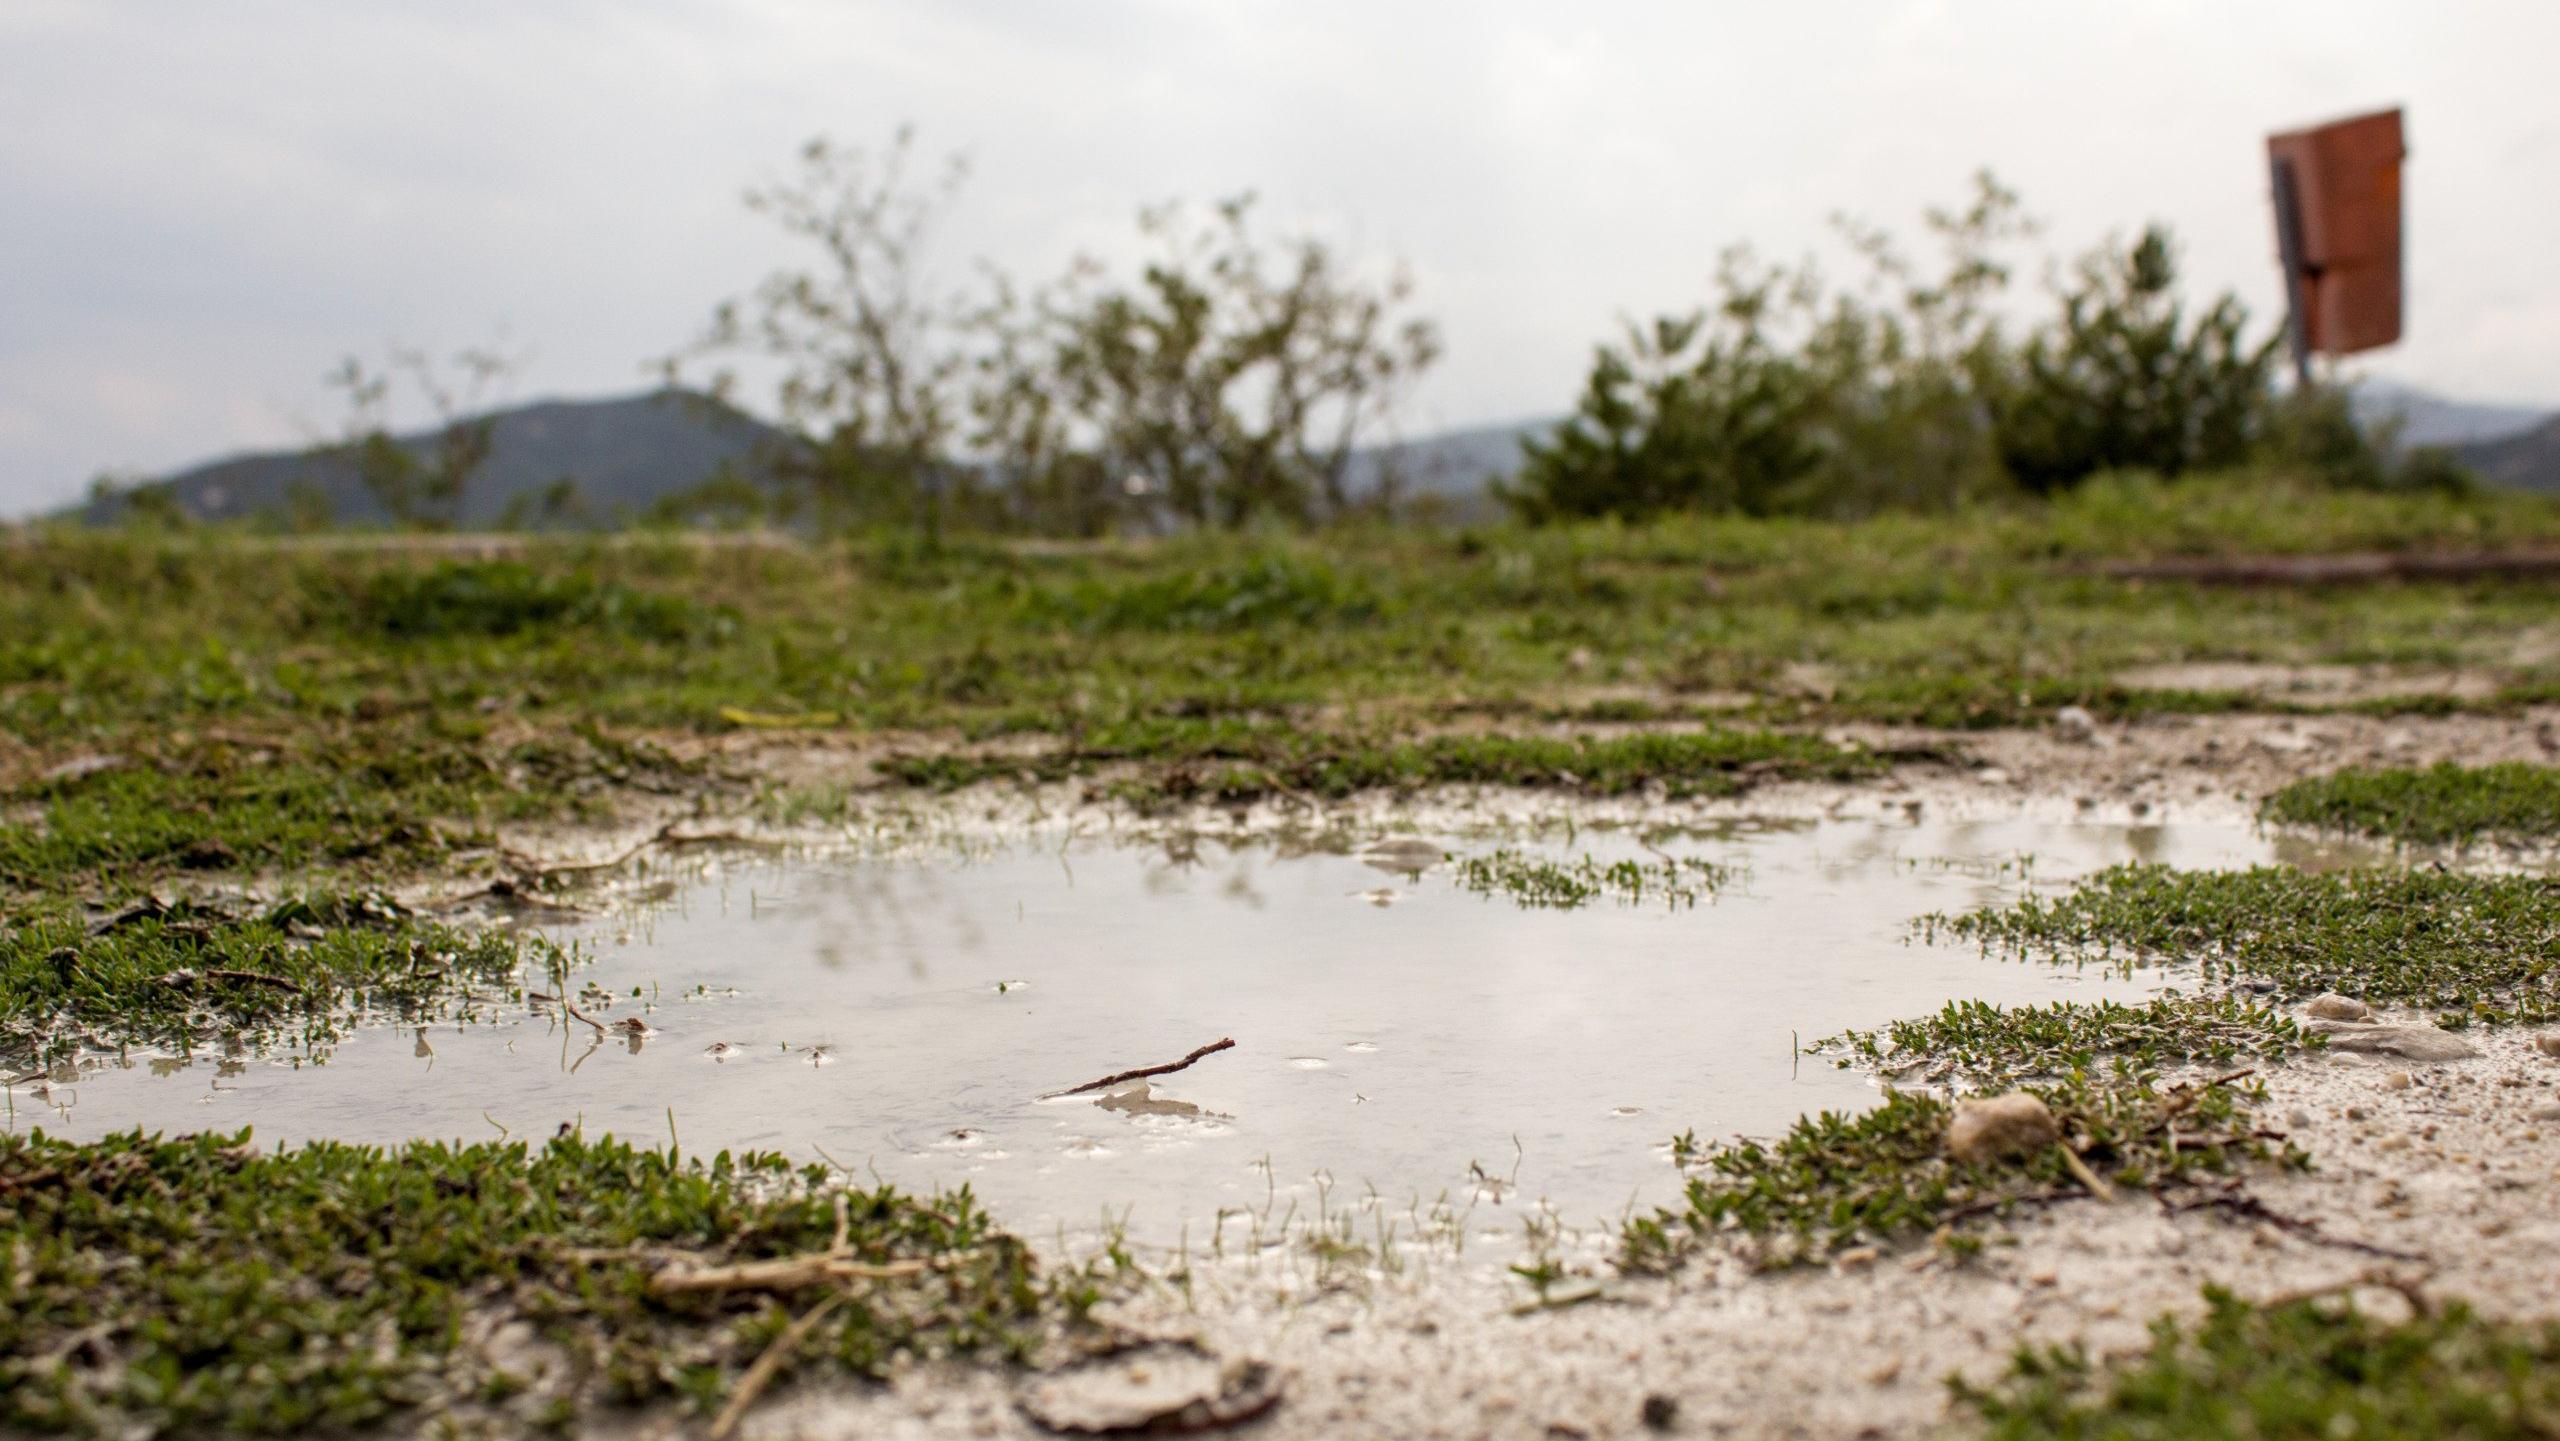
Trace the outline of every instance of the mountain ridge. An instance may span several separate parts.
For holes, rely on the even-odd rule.
[[[455,518],[464,529],[535,523],[559,527],[603,527],[656,513],[722,478],[761,486],[770,460],[795,444],[790,434],[707,394],[660,389],[621,396],[541,399],[487,413],[493,446]],[[244,452],[198,464],[125,491],[95,497],[63,514],[90,524],[113,523],[140,495],[161,494],[192,518],[219,522],[287,513],[317,497],[336,524],[383,524],[394,518],[366,489],[350,459],[323,448],[305,451]],[[2369,423],[2396,422],[2404,445],[2444,445],[2496,485],[2560,494],[2560,414],[2525,407],[2455,401],[2394,383],[2369,380],[2356,388],[2356,411]],[[1492,518],[1499,508],[1493,485],[1518,467],[1522,443],[1564,422],[1556,417],[1465,426],[1362,448],[1353,456],[1349,489],[1364,496],[1391,485],[1402,499],[1439,518],[1468,521]],[[435,443],[435,431],[395,436],[396,442],[422,455]]]

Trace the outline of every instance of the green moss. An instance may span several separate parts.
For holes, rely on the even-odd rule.
[[[2560,882],[2536,876],[2463,874],[2433,869],[2360,869],[2314,874],[2283,868],[2199,872],[2133,864],[2104,870],[2059,897],[2035,897],[1922,924],[2016,955],[2063,961],[2192,963],[2215,982],[2257,981],[2295,999],[2330,990],[2376,1003],[2431,1009],[2441,1024],[2540,1022],[2560,1016]]]
[[[2064,1146],[2108,1184],[2162,1191],[2257,1159],[2300,1163],[2299,1153],[2255,1136],[2246,1114],[2258,1090],[2202,1080],[2163,1088],[2147,1073],[2121,1066],[2102,1077],[2083,1072],[2027,1089],[2047,1101],[2060,1126],[2063,1143],[2007,1163],[1958,1162],[1944,1145],[1953,1106],[1934,1095],[1889,1091],[1881,1105],[1853,1116],[1830,1112],[1802,1118],[1775,1141],[1744,1140],[1703,1150],[1685,1136],[1674,1144],[1682,1159],[1700,1171],[1688,1182],[1682,1207],[1631,1220],[1622,1233],[1624,1262],[1637,1270],[1663,1267],[1704,1238],[1730,1231],[1753,1239],[1752,1256],[1764,1266],[1813,1262],[1856,1244],[1890,1244],[1945,1230],[1959,1248],[1970,1243],[1950,1228],[2023,1205],[2072,1200],[2087,1193],[2064,1157]]]
[[[294,899],[244,912],[207,902],[143,902],[94,921],[58,906],[36,911],[0,928],[0,1064],[47,1064],[86,1049],[148,1044],[184,1052],[208,1043],[291,1044],[322,1051],[357,1017],[416,1019],[449,1016],[493,991],[513,991],[530,959],[547,973],[564,972],[570,959],[548,943],[490,931],[464,931],[422,920],[379,897],[341,896]]]
[[[2303,1299],[2262,1306],[2209,1288],[2207,1315],[2191,1326],[2169,1318],[2156,1323],[2147,1353],[2102,1367],[2078,1349],[2022,1349],[2005,1378],[1986,1388],[1955,1384],[1957,1399],[1981,1417],[1983,1435],[2008,1441],[2042,1438],[2114,1441],[2177,1437],[2211,1441],[2330,1441],[2342,1437],[2426,1437],[2455,1441],[2537,1441],[2552,1434],[2551,1419],[2560,1415],[2560,1326],[2492,1323],[2457,1303],[2398,1322],[2380,1320],[2334,1299]]]
[[[2260,814],[2268,822],[2382,837],[2410,844],[2465,846],[2485,841],[2530,842],[2560,836],[2560,768],[2518,762],[2469,767],[2448,762],[2421,769],[2346,769],[2288,784],[2267,799]]]
[[[1918,1073],[1931,1083],[1955,1080],[1986,1085],[2089,1069],[2102,1059],[2128,1059],[2148,1068],[2174,1062],[2227,1063],[2244,1059],[2279,1059],[2315,1043],[2289,1015],[2239,998],[2168,995],[2139,1004],[2058,1002],[2043,1006],[2006,1007],[1975,1000],[1950,1001],[1935,1015],[1826,1039],[1815,1046],[1844,1050],[1839,1065],[1867,1064],[1896,1079]]]
[[[1090,1299],[1042,1282],[1020,1243],[994,1230],[966,1192],[919,1202],[889,1189],[843,1191],[842,1221],[824,1173],[758,1154],[690,1164],[609,1141],[371,1149],[323,1143],[273,1155],[253,1152],[243,1136],[168,1140],[128,1135],[88,1145],[0,1134],[0,1246],[12,1279],[0,1292],[0,1425],[42,1435],[300,1434],[436,1416],[483,1417],[508,1432],[604,1403],[716,1401],[783,1327],[833,1288],[843,1295],[789,1365],[878,1376],[900,1354],[1019,1348],[1047,1306],[1072,1309]],[[660,1270],[827,1252],[841,1227],[848,1259],[914,1274],[774,1289],[662,1294],[650,1284]]]
[[[1604,897],[1631,905],[1654,899],[1673,909],[1692,905],[1732,881],[1732,869],[1700,858],[1667,857],[1651,861],[1626,859],[1605,863],[1586,855],[1563,861],[1552,861],[1509,850],[1497,850],[1488,854],[1458,858],[1453,875],[1461,887],[1477,894],[1506,896],[1525,908],[1574,909]]]

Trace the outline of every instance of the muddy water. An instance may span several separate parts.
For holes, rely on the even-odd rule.
[[[1910,938],[1915,915],[1976,905],[2125,859],[2222,866],[2272,859],[2274,843],[2245,828],[1910,822],[1896,817],[1654,837],[1660,849],[1734,866],[1738,878],[1692,908],[1598,902],[1574,911],[1530,910],[1460,889],[1445,865],[1420,872],[1339,847],[1194,837],[1140,847],[1048,836],[898,860],[725,862],[679,883],[660,902],[554,932],[592,955],[585,1011],[606,1024],[639,1015],[651,1033],[628,1040],[528,1007],[498,1024],[357,1033],[322,1064],[132,1058],[40,1095],[18,1090],[11,1124],[87,1136],[138,1125],[171,1130],[253,1127],[261,1140],[547,1137],[565,1124],[688,1149],[773,1148],[922,1188],[970,1185],[1011,1226],[1035,1236],[1089,1233],[1107,1214],[1150,1242],[1309,1213],[1375,1192],[1387,1214],[1473,1207],[1469,1227],[1502,1225],[1536,1199],[1581,1224],[1677,1194],[1661,1144],[1675,1132],[1769,1134],[1805,1111],[1871,1104],[1872,1083],[1794,1045],[1972,997],[2004,1002],[2142,995],[2165,981],[2010,964]],[[1235,1046],[1144,1087],[1048,1101],[1044,1094],[1232,1036]],[[1646,856],[1632,836],[1590,833],[1515,847],[1552,855]],[[1462,855],[1494,843],[1449,837]]]

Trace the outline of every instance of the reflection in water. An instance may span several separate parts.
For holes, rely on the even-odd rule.
[[[596,957],[575,1000],[449,1028],[356,1032],[321,1067],[96,1057],[11,1091],[11,1122],[88,1136],[137,1125],[176,1130],[254,1126],[261,1142],[552,1135],[561,1125],[655,1144],[677,1125],[688,1149],[773,1148],[918,1187],[971,1185],[1011,1224],[1035,1236],[1125,1215],[1138,1237],[1166,1240],[1218,1217],[1311,1199],[1320,1172],[1402,1207],[1551,1201],[1570,1219],[1592,1223],[1676,1189],[1655,1143],[1671,1131],[1768,1134],[1806,1110],[1867,1105],[1868,1080],[1798,1053],[1795,1041],[1926,1012],[1959,995],[2011,1003],[2138,993],[2160,980],[2045,970],[1914,940],[1913,917],[1998,900],[2115,862],[2338,864],[2343,848],[2225,828],[1934,821],[1918,808],[1884,821],[1730,825],[1638,835],[1584,831],[1546,855],[1695,856],[1736,868],[1744,879],[1692,911],[1603,903],[1572,912],[1526,911],[1457,888],[1441,855],[1491,847],[1454,837],[1174,837],[1146,850],[1066,833],[917,859],[714,865],[645,908],[556,930]],[[1236,1048],[1105,1096],[1036,1102],[1059,1085],[1163,1060],[1227,1035]]]

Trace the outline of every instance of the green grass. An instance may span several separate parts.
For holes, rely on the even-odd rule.
[[[204,901],[144,902],[94,921],[58,906],[34,911],[0,927],[0,1066],[46,1065],[86,1050],[148,1044],[184,1053],[205,1045],[296,1046],[320,1053],[357,1020],[448,1018],[480,997],[516,991],[529,962],[564,975],[571,958],[548,943],[490,930],[463,930],[422,920],[378,896],[320,896],[239,910]]]
[[[2179,1062],[2224,1064],[2244,1060],[2277,1060],[2316,1043],[2288,1014],[2238,998],[2168,995],[2137,1004],[2058,1002],[2043,1006],[2006,1007],[1975,1000],[1950,1001],[1932,1017],[1894,1022],[1876,1031],[1852,1031],[1816,1043],[1817,1048],[1842,1050],[1839,1066],[1867,1065],[1897,1079],[1915,1075],[1933,1084],[1953,1081],[1989,1086],[2089,1069],[2103,1059],[2128,1059],[2148,1069]]]
[[[2427,768],[2377,769],[2349,768],[2291,783],[2268,798],[2260,812],[2265,821],[2385,838],[2407,844],[2467,846],[2482,842],[2539,842],[2560,834],[2560,768],[2515,762],[2473,767],[2446,762]]]
[[[2100,562],[2165,554],[2509,545],[2560,539],[2560,508],[2532,497],[2331,496],[2254,474],[2165,486],[2112,479],[2054,503],[1852,522],[1696,518],[1538,530],[1350,528],[1301,537],[1205,535],[1079,547],[901,541],[699,544],[669,536],[523,540],[498,560],[207,531],[154,535],[35,530],[0,539],[0,888],[47,893],[147,884],[180,871],[312,866],[416,867],[515,820],[602,815],[637,790],[714,788],[662,762],[697,737],[769,722],[899,737],[899,783],[1113,772],[1112,788],[1149,803],[1468,782],[1720,793],[1768,774],[1861,773],[1816,745],[1674,741],[1663,751],[1585,752],[1546,725],[1699,724],[1736,737],[1864,719],[1975,726],[2039,723],[2067,703],[2112,716],[2269,707],[2237,692],[2137,690],[2119,678],[2131,666],[2207,660],[2471,669],[2503,687],[2491,707],[2560,693],[2560,670],[2518,639],[2560,627],[2560,588],[2519,580],[2239,591],[2107,578]],[[56,766],[120,756],[124,770],[48,783]],[[967,743],[1002,737],[1046,740],[993,753]]]
[[[1600,737],[1536,735],[1445,735],[1410,741],[1375,735],[1313,732],[1268,719],[1164,722],[1118,727],[1069,739],[1061,748],[1035,756],[938,751],[889,758],[882,772],[911,785],[946,789],[988,780],[1056,780],[1126,770],[1103,789],[1111,796],[1145,806],[1202,800],[1245,801],[1282,794],[1337,799],[1372,790],[1407,790],[1440,785],[1489,785],[1563,790],[1612,797],[1652,786],[1673,797],[1734,795],[1761,781],[1781,779],[1851,780],[1877,772],[1885,762],[1871,752],[1790,733],[1715,727]]]
[[[2256,1089],[2198,1081],[2164,1088],[2140,1070],[2120,1065],[2102,1076],[2084,1072],[2025,1088],[2046,1099],[2062,1129],[2063,1144],[2006,1164],[1957,1162],[1944,1147],[1952,1105],[1931,1094],[1889,1091],[1882,1105],[1854,1116],[1828,1112],[1801,1118],[1780,1138],[1703,1148],[1686,1136],[1674,1143],[1682,1159],[1696,1168],[1679,1207],[1632,1219],[1622,1231],[1622,1262],[1635,1270],[1663,1269],[1705,1239],[1729,1232],[1748,1239],[1751,1259],[1770,1268],[1815,1262],[1854,1246],[1893,1244],[1940,1232],[1959,1253],[1979,1245],[1960,1225],[2022,1206],[2072,1200],[2087,1193],[2062,1156],[2065,1144],[2105,1183],[2160,1192],[2253,1161],[2301,1162],[2300,1153],[2256,1137],[2247,1117]]]
[[[2560,1326],[2493,1323],[2456,1302],[2395,1323],[2378,1319],[2331,1298],[2252,1304],[2222,1290],[2207,1290],[2208,1313],[2194,1324],[2160,1320],[2147,1353],[2103,1367],[2076,1349],[2032,1348],[2019,1352],[2008,1374],[1989,1388],[1955,1384],[1957,1399],[1981,1418],[1979,1434],[2001,1441],[2153,1441],[2334,1441],[2338,1438],[2436,1438],[2440,1441],[2548,1441],[2560,1412]]]
[[[0,1253],[12,1270],[0,1294],[0,1426],[37,1435],[301,1434],[449,1417],[513,1434],[559,1423],[586,1405],[667,1401],[711,1407],[790,1321],[833,1291],[842,1298],[788,1360],[791,1370],[878,1376],[900,1355],[1018,1351],[1045,1313],[1072,1314],[1091,1300],[1074,1277],[1044,1282],[1019,1242],[995,1230],[965,1192],[921,1202],[889,1189],[845,1191],[841,1221],[826,1174],[762,1154],[687,1163],[606,1140],[371,1149],[323,1143],[270,1155],[251,1150],[245,1136],[166,1140],[128,1135],[86,1145],[0,1134]],[[663,1295],[650,1284],[658,1269],[809,1255],[830,1249],[842,1225],[846,1257],[874,1265],[918,1262],[911,1276],[758,1290]]]
[[[462,848],[486,847],[502,823],[605,816],[617,795],[700,783],[699,773],[645,742],[618,739],[581,724],[556,735],[497,742],[467,717],[440,722],[387,719],[355,726],[319,721],[271,737],[204,736],[157,741],[138,756],[104,753],[105,766],[0,791],[32,813],[21,823],[0,822],[0,892],[114,893],[187,872],[325,871],[333,875],[405,872]]]
[[[2315,874],[2273,867],[2234,871],[2181,871],[2158,865],[2125,865],[2103,871],[2062,894],[1924,920],[1923,928],[1974,940],[1989,950],[2059,962],[2160,962],[2195,965],[2213,982],[2259,981],[2296,1000],[2330,990],[2381,1005],[2427,1009],[2444,1025],[2537,1023],[2560,1016],[2560,882],[2535,876],[2463,874],[2433,869],[2360,869]]]
[[[1605,863],[1587,855],[1559,862],[1501,848],[1488,854],[1458,858],[1452,872],[1459,886],[1478,895],[1504,895],[1523,908],[1576,909],[1605,897],[1629,905],[1656,899],[1673,910],[1693,905],[1703,896],[1711,895],[1734,879],[1731,868],[1698,858],[1667,857],[1651,861],[1625,859]]]

